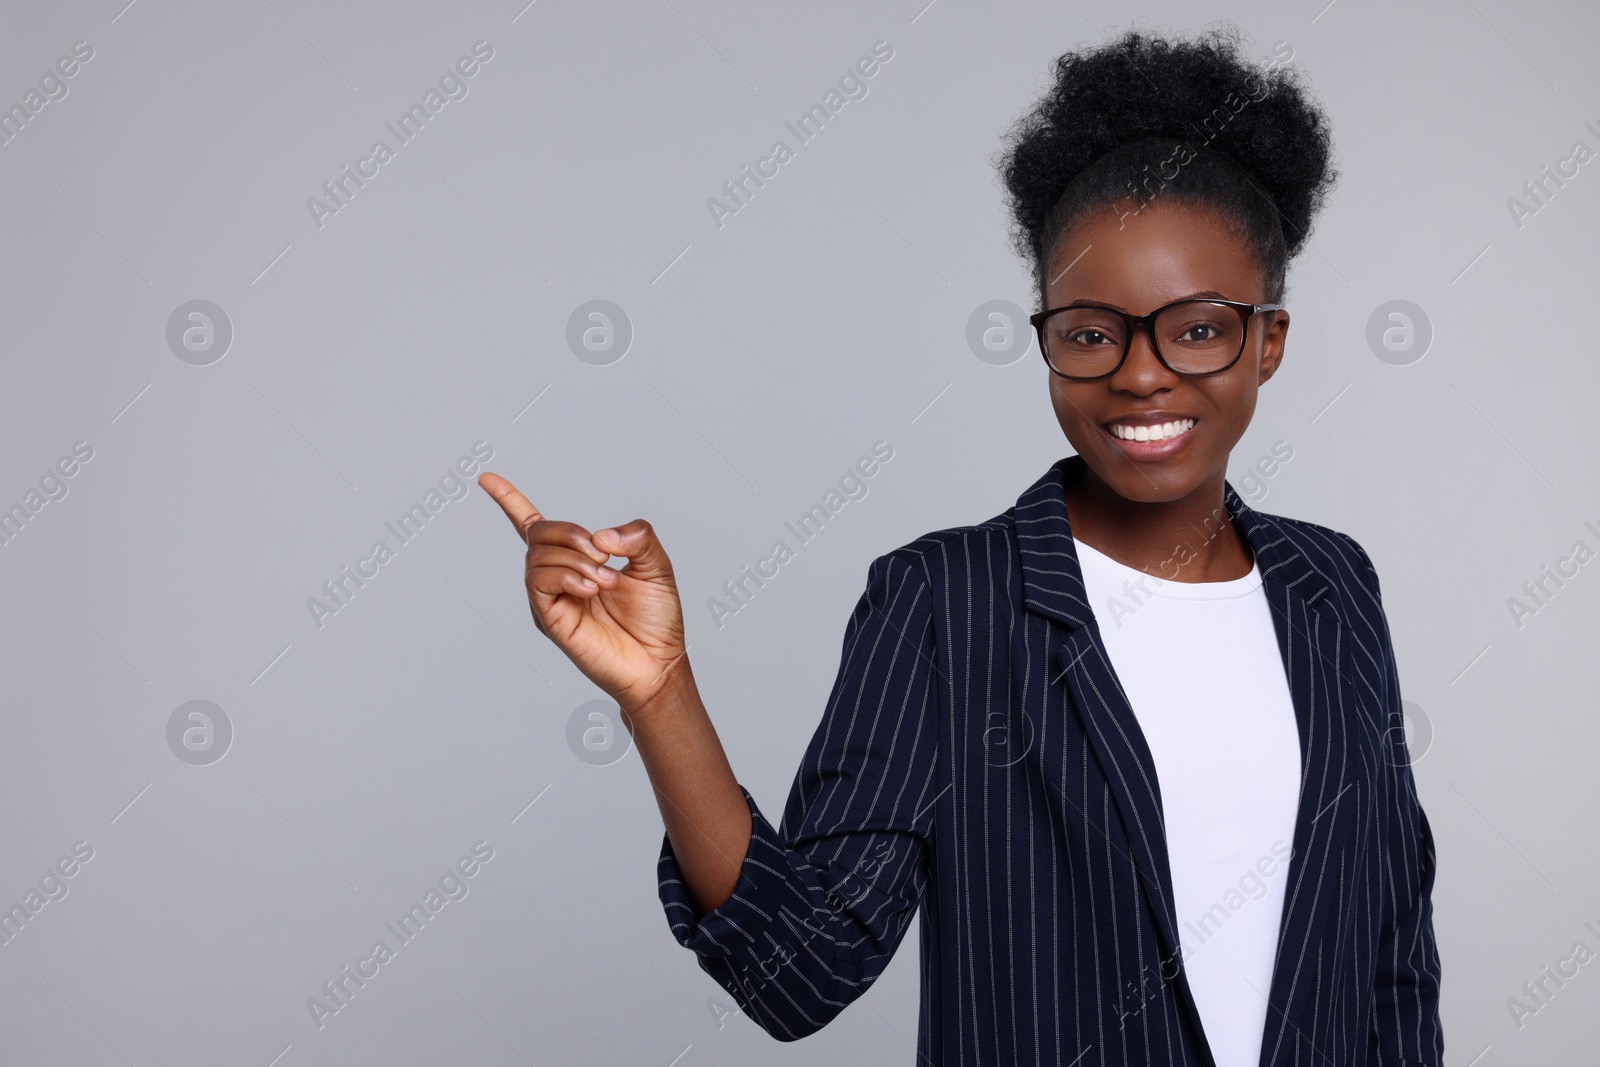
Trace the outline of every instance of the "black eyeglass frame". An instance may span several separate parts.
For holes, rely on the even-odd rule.
[[[1096,381],[1115,375],[1125,363],[1131,349],[1133,336],[1142,327],[1150,338],[1152,350],[1161,364],[1173,373],[1187,377],[1202,377],[1228,370],[1238,362],[1248,341],[1249,326],[1254,315],[1265,311],[1288,310],[1284,304],[1256,304],[1219,298],[1193,297],[1163,305],[1142,316],[1136,316],[1107,305],[1089,301],[1081,301],[1035,313],[1028,318],[1035,330],[1039,349],[1050,371],[1063,378],[1074,381]],[[1196,303],[1218,304],[1233,308],[1240,316],[1243,329],[1239,350],[1228,364],[1210,371],[1198,372],[1181,371],[1171,366],[1162,354],[1154,329],[1154,323],[1157,316],[1175,307]],[[1120,316],[1127,328],[1120,358],[1112,369],[1102,374],[1087,376],[1072,375],[1061,371],[1050,362],[1044,332],[1045,320],[1058,312],[1086,308],[1102,310]]]

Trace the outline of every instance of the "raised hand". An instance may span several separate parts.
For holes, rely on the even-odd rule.
[[[548,520],[508,481],[485,470],[477,482],[498,503],[526,543],[525,583],[535,623],[584,673],[618,703],[654,789],[662,819],[693,903],[701,915],[727,901],[737,884],[753,831],[752,816],[695,684],[685,652],[681,604],[668,558],[649,523],[642,519],[592,533],[573,523]],[[628,558],[620,572],[607,566],[610,554]]]
[[[477,482],[499,504],[527,546],[525,583],[535,624],[588,677],[630,714],[637,714],[658,691],[669,670],[678,669],[685,651],[682,609],[670,562],[648,521],[641,519],[591,533],[575,523],[545,519],[535,506],[506,479],[485,470]],[[610,555],[626,557],[627,563],[620,571],[607,565]]]

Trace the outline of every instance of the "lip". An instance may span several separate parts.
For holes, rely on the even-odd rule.
[[[1117,416],[1099,425],[1100,430],[1111,443],[1127,457],[1136,461],[1156,461],[1168,459],[1188,448],[1202,421],[1196,416],[1167,411],[1146,411]],[[1137,441],[1120,438],[1111,432],[1110,425],[1118,423],[1128,425],[1156,425],[1183,419],[1192,419],[1195,423],[1188,430],[1175,437],[1159,441]]]

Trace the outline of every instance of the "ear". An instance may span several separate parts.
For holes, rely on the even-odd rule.
[[[1264,384],[1275,374],[1281,363],[1285,354],[1287,334],[1290,322],[1290,315],[1285,309],[1267,313],[1271,316],[1267,321],[1259,366],[1258,384]]]

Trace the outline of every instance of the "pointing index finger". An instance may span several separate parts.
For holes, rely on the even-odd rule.
[[[489,494],[502,509],[517,531],[520,538],[526,540],[525,529],[534,522],[541,521],[543,517],[536,507],[506,479],[492,472],[484,471],[477,480],[477,484]]]

